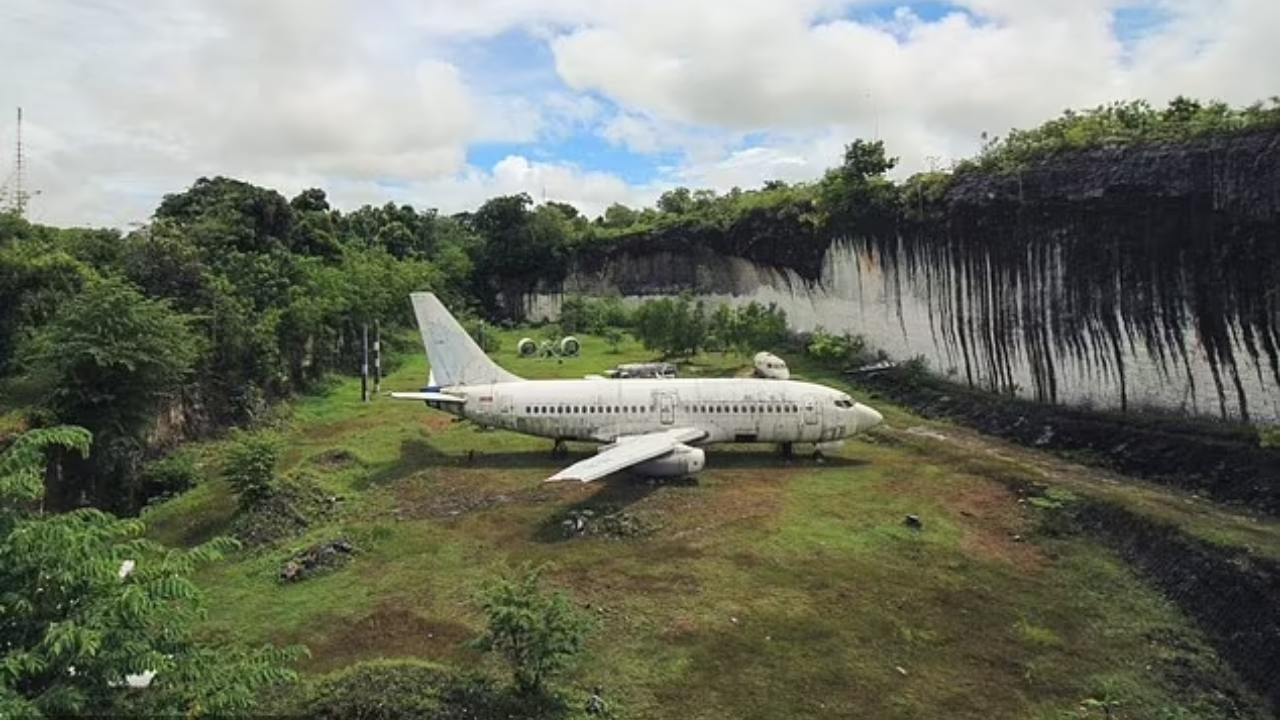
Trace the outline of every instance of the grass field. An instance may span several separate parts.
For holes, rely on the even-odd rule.
[[[1221,543],[1245,543],[1280,557],[1280,533],[1273,524],[1238,517],[1140,485],[1118,485],[1045,471],[1029,454],[1000,453],[937,439],[951,430],[876,403],[887,424],[848,443],[821,465],[805,460],[785,464],[769,446],[713,447],[698,482],[649,485],[621,477],[587,485],[546,485],[540,481],[568,462],[551,458],[549,441],[476,428],[416,403],[359,400],[359,381],[345,380],[324,393],[295,401],[274,425],[286,448],[281,471],[305,475],[339,500],[334,517],[279,545],[240,553],[200,575],[212,601],[207,633],[249,641],[302,642],[312,649],[303,669],[314,674],[375,657],[417,657],[467,667],[499,668],[462,644],[482,628],[475,595],[500,564],[551,561],[549,580],[597,618],[586,661],[564,684],[580,688],[601,685],[618,715],[637,718],[1104,718],[1103,703],[1124,718],[1205,718],[1258,715],[1194,626],[1105,549],[1079,536],[1052,537],[1037,531],[1037,509],[1011,493],[1005,481],[1012,475],[1127,504]],[[237,509],[226,483],[213,478],[146,514],[153,536],[173,544],[191,544],[226,530]],[[522,377],[575,377],[648,356],[632,343],[612,353],[600,339],[584,338],[584,356],[559,362],[515,359],[516,333],[503,333],[497,359]],[[276,573],[294,550],[341,535],[349,536],[360,551],[347,567],[294,584],[282,584]],[[559,524],[571,510],[624,514],[642,534],[565,538]],[[384,381],[383,390],[418,390],[426,376],[425,360],[414,356]],[[680,370],[686,375],[735,375],[747,359],[712,355]],[[798,359],[787,358],[802,378],[839,383]],[[197,450],[212,469],[219,447],[212,443]],[[902,523],[908,513],[921,517],[922,530]],[[575,444],[575,458],[592,450]]]

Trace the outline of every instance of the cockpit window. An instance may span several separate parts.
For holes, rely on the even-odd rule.
[[[854,406],[854,402],[852,400],[844,398],[840,398],[835,401],[836,407],[845,408],[851,408]]]

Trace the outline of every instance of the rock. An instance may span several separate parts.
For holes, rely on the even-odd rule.
[[[347,557],[356,552],[355,546],[346,538],[339,539],[309,547],[297,553],[282,565],[279,575],[282,582],[296,582],[327,569],[334,569],[345,563]]]
[[[906,526],[918,530],[923,528],[922,521],[918,515],[907,515],[902,523]]]

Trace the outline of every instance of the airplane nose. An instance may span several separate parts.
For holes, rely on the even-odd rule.
[[[883,416],[876,410],[868,406],[859,403],[855,405],[853,410],[858,431],[864,431],[875,427],[883,422]]]

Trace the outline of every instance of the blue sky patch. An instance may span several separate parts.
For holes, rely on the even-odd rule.
[[[514,143],[490,143],[473,145],[468,149],[467,162],[485,170],[491,170],[496,163],[511,155],[523,156],[533,162],[551,162],[574,165],[584,171],[594,171],[614,174],[629,184],[642,185],[660,179],[660,166],[677,164],[679,157],[676,153],[641,154],[609,142],[595,133],[585,132],[556,142]]]
[[[1169,12],[1153,4],[1143,4],[1122,7],[1115,10],[1112,16],[1112,28],[1123,49],[1123,58],[1126,63],[1132,60],[1132,54],[1138,42],[1162,29],[1173,18]]]
[[[926,22],[935,22],[953,13],[972,15],[967,9],[958,5],[946,2],[927,1],[914,3],[894,2],[882,2],[865,5],[855,5],[844,15],[846,19],[864,23],[891,22],[900,8],[909,8],[917,17]]]

